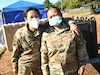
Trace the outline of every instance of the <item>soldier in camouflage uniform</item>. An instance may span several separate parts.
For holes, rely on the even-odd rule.
[[[51,27],[48,28],[43,32],[41,44],[41,66],[43,75],[79,75],[77,74],[82,75],[82,74],[84,70],[85,65],[88,61],[89,59],[88,54],[86,48],[86,42],[83,38],[81,33],[79,36],[78,36],[71,31],[68,25],[65,21],[66,20],[62,19],[62,15],[60,11],[57,7],[51,7],[47,12],[48,20]]]
[[[24,13],[25,19],[25,20],[27,23],[25,26],[17,30],[13,38],[13,51],[12,55],[11,60],[13,67],[13,72],[17,75],[17,74],[20,75],[30,75],[30,74],[32,71],[34,75],[42,75],[40,65],[40,53],[39,48],[40,50],[40,44],[41,34],[40,29],[35,28],[35,27],[30,25],[31,20],[34,18],[38,18],[40,17],[39,15],[39,11],[35,8],[29,7],[31,8],[27,8]]]
[[[13,71],[15,75],[30,75],[30,74],[32,71],[34,75],[42,75],[40,67],[40,50],[39,52],[40,47],[40,43],[41,35],[44,29],[45,30],[48,26],[49,25],[43,26],[44,25],[39,25],[39,26],[38,28],[37,23],[33,23],[32,25],[31,20],[34,18],[39,18],[39,11],[35,8],[29,7],[31,8],[27,8],[24,13],[25,19],[25,20],[27,23],[25,26],[17,30],[13,38],[13,52],[11,58],[12,65],[13,67]],[[75,29],[77,29],[77,26],[73,25],[71,25],[72,27],[76,32],[76,34],[78,30],[76,31]],[[36,26],[33,25],[36,24]]]

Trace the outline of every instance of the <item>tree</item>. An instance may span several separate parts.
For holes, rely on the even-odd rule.
[[[61,5],[63,10],[64,8],[67,9],[65,8],[69,9],[78,8],[84,5],[84,4],[91,3],[93,1],[97,1],[95,0],[60,0],[54,4],[56,5],[56,6],[60,8],[61,8]],[[61,4],[61,2],[62,2],[62,3]]]
[[[48,8],[54,5],[48,0],[45,0],[44,3],[45,7]]]
[[[81,5],[81,1],[79,0],[65,0],[64,5],[64,7],[65,5],[67,9],[71,9],[80,7]]]
[[[55,3],[56,4],[54,5],[62,10],[66,8],[66,4],[65,6],[64,3],[66,1],[62,0],[59,0],[59,1]]]
[[[59,8],[60,10],[61,8],[61,2],[59,1],[55,3],[55,6]]]

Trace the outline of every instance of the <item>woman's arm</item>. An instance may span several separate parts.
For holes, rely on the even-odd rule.
[[[13,50],[11,57],[11,61],[13,69],[13,73],[16,75],[17,75],[18,71],[18,65],[19,53],[20,49],[19,51],[19,43],[18,34],[16,32],[15,35],[14,35],[12,44]]]
[[[70,20],[68,23],[72,32],[79,36],[80,35],[80,31],[79,27],[75,24],[75,21]]]
[[[80,31],[79,27],[75,24],[75,21],[70,20],[68,23],[72,32],[78,35],[80,35]],[[48,22],[48,19],[46,17],[45,19],[42,19],[40,20],[40,24],[44,24]]]
[[[44,32],[43,34],[41,44],[41,67],[43,75],[50,75],[49,71],[48,60],[48,51],[45,39],[46,39],[45,34]]]

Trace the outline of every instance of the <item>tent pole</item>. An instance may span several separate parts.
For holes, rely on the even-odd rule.
[[[2,13],[2,19],[4,25],[5,23],[5,19],[3,11]]]

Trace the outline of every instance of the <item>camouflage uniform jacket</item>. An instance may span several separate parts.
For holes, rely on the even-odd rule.
[[[11,60],[13,68],[17,69],[18,68],[18,64],[21,64],[19,63],[23,64],[32,63],[30,62],[35,61],[37,64],[38,62],[37,63],[38,59],[40,63],[40,53],[39,48],[40,50],[40,45],[41,33],[39,29],[34,31],[35,32],[30,31],[27,26],[29,25],[27,25],[17,30],[13,38],[13,43],[12,44],[13,48],[13,52],[11,58]]]
[[[79,62],[79,66],[83,65],[87,63],[89,58],[88,57],[87,51],[86,48],[86,42],[83,38],[82,35],[78,36],[77,36],[71,32],[68,26],[68,25],[63,22],[63,24],[60,30],[58,31],[56,31],[53,27],[49,27],[45,32],[43,32],[41,44],[41,66],[43,74],[44,75],[66,75],[66,72],[73,72],[77,70],[78,68],[78,64]],[[70,74],[73,75],[75,74]]]

